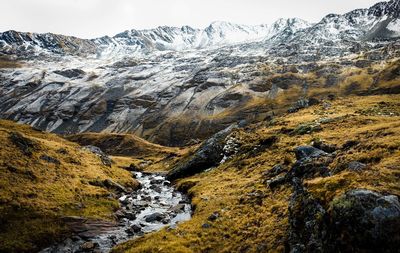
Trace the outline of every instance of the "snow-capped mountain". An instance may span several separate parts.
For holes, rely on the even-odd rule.
[[[368,66],[374,63],[400,57],[399,22],[400,0],[393,0],[376,4],[368,9],[358,9],[342,15],[331,14],[314,24],[298,19],[280,19],[272,24],[254,26],[240,25],[224,22],[214,22],[204,29],[197,29],[186,26],[179,28],[166,26],[145,30],[129,30],[110,37],[104,37],[88,40],[63,35],[24,33],[12,31],[0,33],[0,55],[17,60],[24,60],[20,68],[0,69],[0,117],[11,119],[30,124],[38,128],[59,133],[71,133],[91,131],[133,132],[152,141],[170,145],[186,144],[191,139],[201,138],[239,120],[252,121],[265,117],[268,112],[265,108],[249,109],[247,105],[257,99],[272,98],[292,85],[318,85],[312,80],[307,80],[296,75],[276,78],[278,73],[313,73],[330,85],[338,83],[331,66],[324,72],[325,65],[346,66],[355,62],[360,66]],[[360,56],[365,60],[358,63]]]
[[[131,30],[120,33],[112,37],[107,36],[90,40],[79,39],[74,37],[51,34],[41,34],[21,33],[13,31],[8,31],[0,34],[0,47],[4,53],[20,54],[44,51],[49,51],[55,53],[75,54],[80,55],[85,54],[89,55],[94,54],[105,56],[112,56],[130,53],[147,53],[155,51],[163,51],[167,50],[176,51],[195,49],[203,49],[240,43],[261,41],[269,38],[286,29],[289,29],[294,32],[310,26],[306,21],[299,19],[280,19],[270,25],[260,25],[256,26],[240,25],[227,22],[214,22],[204,29],[196,29],[188,26],[184,26],[180,28],[176,27],[161,26],[154,29],[140,30]]]
[[[399,9],[399,0],[379,3],[368,9],[358,9],[342,15],[334,14],[328,15],[316,24],[311,24],[303,20],[295,18],[285,19],[280,19],[273,23],[255,26],[241,25],[225,22],[214,22],[204,29],[196,29],[188,26],[178,27],[161,26],[154,29],[140,30],[131,30],[120,33],[112,37],[107,36],[89,40],[81,39],[69,36],[58,35],[49,33],[45,34],[24,33],[12,31],[0,33],[0,47],[2,53],[24,56],[37,56],[45,52],[73,55],[90,55],[96,57],[113,57],[128,54],[145,54],[157,51],[177,51],[197,49],[207,49],[242,43],[250,43],[262,41],[270,46],[274,46],[284,43],[289,43],[308,45],[313,44],[336,43],[346,41],[368,41],[380,39],[396,38],[400,36]]]

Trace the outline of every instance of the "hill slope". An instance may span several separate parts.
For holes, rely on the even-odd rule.
[[[53,134],[45,133],[20,124],[2,120],[0,124],[0,138],[2,145],[0,152],[0,252],[34,252],[62,237],[69,229],[62,221],[62,217],[76,215],[85,217],[112,220],[112,213],[118,209],[119,205],[117,200],[109,197],[113,190],[95,183],[108,179],[134,189],[139,185],[131,176],[129,172],[113,165],[110,167],[103,164],[101,159],[97,155]]]
[[[287,252],[298,247],[310,251],[335,252],[339,249],[345,252],[349,250],[357,252],[395,252],[400,243],[400,205],[396,196],[400,195],[399,177],[400,173],[400,112],[399,95],[376,95],[372,96],[351,96],[328,100],[297,112],[275,117],[273,121],[261,123],[233,131],[221,141],[225,142],[224,152],[229,155],[225,162],[201,173],[177,180],[178,189],[188,191],[195,209],[192,219],[180,225],[175,229],[166,229],[117,246],[113,252]],[[368,218],[373,207],[388,213]],[[313,148],[321,154],[304,158]],[[372,202],[380,196],[389,202]],[[359,207],[357,201],[363,201]]]

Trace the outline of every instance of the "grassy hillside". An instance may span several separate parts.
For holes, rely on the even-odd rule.
[[[83,133],[65,137],[69,140],[80,144],[81,145],[93,145],[101,148],[106,153],[112,155],[114,161],[121,167],[126,167],[132,164],[139,170],[145,167],[149,171],[164,171],[170,167],[185,154],[191,148],[181,148],[167,147],[151,143],[143,139],[132,134],[100,133]]]
[[[329,100],[291,114],[286,114],[276,117],[271,121],[259,123],[233,133],[240,146],[239,152],[230,160],[209,171],[177,181],[179,189],[188,191],[195,209],[192,219],[180,225],[175,229],[166,229],[126,243],[115,248],[113,252],[285,252],[287,245],[289,222],[289,201],[292,194],[292,187],[285,183],[272,188],[265,182],[274,165],[279,164],[289,169],[296,160],[293,151],[296,147],[319,141],[336,148],[335,155],[329,166],[330,176],[305,179],[304,183],[313,198],[317,199],[324,207],[336,197],[350,189],[362,188],[400,196],[400,188],[399,182],[400,174],[400,95],[377,95],[375,96],[350,96]],[[357,161],[367,165],[363,170],[351,170],[346,168],[347,163]],[[263,149],[259,140],[268,139],[272,136],[277,137],[277,141],[271,146]]]
[[[119,206],[118,201],[109,197],[112,190],[93,183],[106,179],[110,179],[127,187],[135,188],[139,185],[131,176],[129,172],[114,165],[110,167],[104,165],[99,157],[89,151],[83,149],[78,145],[61,138],[55,135],[38,131],[26,126],[7,121],[0,120],[0,140],[2,144],[0,151],[0,252],[33,252],[46,245],[69,231],[59,219],[64,216],[80,216],[112,220],[112,214]]]

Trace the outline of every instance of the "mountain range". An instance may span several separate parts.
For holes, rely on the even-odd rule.
[[[298,85],[304,90],[316,82],[310,76],[315,73],[328,85],[335,85],[340,81],[332,76],[331,68],[347,68],[351,62],[363,67],[398,56],[400,29],[400,0],[378,3],[367,9],[357,9],[342,15],[334,14],[327,15],[319,23],[312,23],[296,18],[280,19],[273,23],[255,26],[239,25],[226,22],[214,22],[204,29],[197,29],[187,26],[181,28],[162,26],[154,29],[125,31],[112,37],[85,39],[48,33],[40,34],[11,31],[0,33],[0,55],[4,61],[17,63],[19,67],[2,69],[0,73],[0,117],[29,124],[40,129],[64,134],[95,131],[134,133],[151,141],[167,145],[182,145],[197,141],[239,120],[244,124],[262,120],[272,113],[271,107],[259,107],[256,101],[276,98],[280,93]]]

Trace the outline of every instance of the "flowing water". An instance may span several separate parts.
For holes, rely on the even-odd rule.
[[[114,214],[118,217],[118,223],[112,223],[101,221],[88,220],[78,217],[72,217],[69,224],[74,224],[75,232],[73,236],[58,244],[52,246],[41,251],[43,253],[68,252],[109,252],[113,246],[129,239],[141,236],[146,233],[158,230],[166,226],[175,227],[177,223],[191,218],[191,206],[188,198],[184,195],[173,188],[163,175],[138,172],[132,172],[134,176],[141,184],[141,188],[128,194],[122,194],[119,198],[122,208]]]

